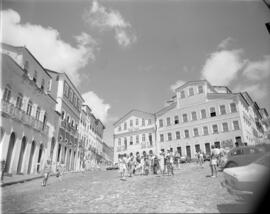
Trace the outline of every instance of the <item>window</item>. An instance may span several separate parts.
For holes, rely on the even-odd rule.
[[[203,130],[204,135],[208,135],[209,133],[208,132],[208,128],[209,127],[205,126],[204,125]]]
[[[184,97],[185,99],[185,91],[181,91],[180,97],[183,99]]]
[[[130,127],[133,127],[133,120],[130,120]]]
[[[197,120],[197,117],[196,112],[192,112],[192,119],[193,121]]]
[[[22,101],[23,97],[22,94],[18,93],[20,94],[17,96],[16,104],[16,108],[21,109],[22,105]]]
[[[142,126],[145,126],[145,119],[142,119]]]
[[[73,99],[73,92],[71,88],[70,87],[70,91],[69,95],[70,95],[69,99],[72,103]]]
[[[231,113],[237,112],[236,105],[235,103],[231,103],[230,105]]]
[[[167,122],[167,126],[170,126],[171,124],[169,116],[166,120]]]
[[[164,135],[162,134],[160,134],[160,142],[164,142]]]
[[[27,112],[26,113],[27,115],[31,115],[32,107],[32,102],[30,99],[27,106]]]
[[[224,132],[228,132],[228,123],[224,122],[226,123],[222,123],[223,131]]]
[[[174,124],[179,124],[179,118],[180,117],[176,116],[174,118]]]
[[[11,88],[8,84],[4,91],[3,98],[4,101],[9,102],[11,97]]]
[[[172,139],[172,134],[170,133],[168,133],[168,141],[171,141]]]
[[[121,138],[118,138],[118,146],[121,146]]]
[[[194,95],[194,91],[193,88],[189,88],[189,96],[193,96]]]
[[[183,114],[182,116],[183,118],[183,122],[187,122],[188,121],[187,114]]]
[[[64,94],[68,99],[69,95],[69,87],[67,83],[65,81],[64,86]]]
[[[36,119],[39,120],[40,114],[40,107],[38,105],[36,113]]]
[[[148,119],[148,125],[151,125],[152,122],[151,119]]]
[[[41,85],[41,90],[44,90],[45,82],[44,78],[43,80],[42,78]]]
[[[34,72],[33,81],[36,82],[37,80],[37,71],[35,70]]]
[[[137,126],[139,123],[139,121],[137,117],[136,119],[136,122],[135,122]]]
[[[210,110],[210,115],[211,117],[215,117],[216,116],[216,112],[214,107],[211,107]]]
[[[216,124],[212,126],[213,130],[213,134],[217,134],[218,132],[218,126]]]
[[[189,138],[189,130],[185,130],[184,132],[185,136],[185,138]]]
[[[76,106],[77,102],[77,96],[78,95],[74,94],[73,103],[74,106]]]
[[[161,119],[159,119],[159,127],[163,127],[163,120]]]
[[[225,105],[221,105],[220,107],[220,111],[221,115],[225,115],[226,114],[226,110]]]
[[[140,143],[139,142],[139,135],[136,135],[136,144]]]
[[[237,121],[233,121],[233,124],[234,130],[239,130],[240,129],[239,126],[239,122]]]
[[[152,144],[152,135],[153,134],[149,133],[148,137],[150,144],[151,146]]]
[[[63,120],[65,116],[65,112],[63,110],[61,114],[61,119]]]
[[[134,137],[130,136],[130,145],[133,145],[133,138]]]
[[[118,129],[118,131],[121,131],[121,126],[119,126]]]
[[[27,61],[25,61],[24,65],[24,69],[25,73],[28,73],[29,67],[29,62]]]
[[[201,111],[201,118],[204,119],[206,118],[206,111],[207,110],[203,109]]]
[[[124,126],[124,130],[128,129],[127,128],[127,123],[125,121]]]
[[[199,136],[198,129],[199,128],[194,128],[193,130],[195,138],[197,136]]]
[[[176,133],[176,139],[180,139],[180,132],[178,130]]]
[[[124,140],[125,148],[127,147],[127,138],[125,136]]]
[[[203,93],[204,91],[203,90],[203,86],[201,84],[199,87],[198,85],[198,90],[199,94]]]
[[[145,134],[142,134],[142,141],[145,142]]]

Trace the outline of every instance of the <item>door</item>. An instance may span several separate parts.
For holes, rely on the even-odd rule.
[[[17,170],[17,174],[21,173],[22,168],[23,160],[24,155],[26,146],[26,137],[24,136],[22,140],[21,148],[19,158]]]
[[[27,173],[30,174],[31,173],[32,163],[33,158],[35,150],[35,141],[33,141],[31,145],[31,148],[29,160],[28,169]]]
[[[15,133],[13,132],[10,137],[9,143],[7,156],[6,160],[6,164],[4,172],[9,172],[11,167],[11,162],[14,148],[15,140],[16,140]]]
[[[191,158],[191,150],[190,146],[186,146],[186,151],[187,157]]]
[[[210,147],[210,143],[205,143],[205,153],[210,155],[211,153]]]
[[[177,151],[180,155],[181,156],[182,156],[181,147],[177,147]]]

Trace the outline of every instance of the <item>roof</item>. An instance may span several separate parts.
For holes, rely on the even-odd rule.
[[[157,116],[160,116],[172,109],[176,107],[177,103],[175,102],[174,102],[169,105],[163,108],[154,114]]]
[[[70,79],[68,75],[64,72],[57,72],[46,68],[46,70],[49,72],[53,72],[51,73],[62,75],[66,77],[76,91],[78,95],[79,95],[83,102],[85,102],[85,101],[81,95],[81,94],[77,88]]]
[[[206,80],[195,80],[191,81],[188,81],[182,85],[176,88],[175,91],[182,89],[184,87],[188,86],[189,85],[203,83],[203,82],[207,84],[212,90],[216,91],[212,85]]]
[[[137,115],[135,114],[139,115],[138,114],[150,116],[154,118],[155,116],[154,114],[150,113],[135,109],[133,109],[131,110],[117,121],[113,124],[115,126],[122,122],[122,121],[130,115]]]
[[[1,46],[6,46],[10,48],[21,49],[22,49],[26,50],[29,54],[39,65],[45,72],[50,78],[52,78],[51,76],[47,71],[41,64],[33,54],[24,46],[13,46],[5,43],[1,43]]]

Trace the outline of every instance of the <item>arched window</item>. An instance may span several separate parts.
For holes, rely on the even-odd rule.
[[[10,102],[11,94],[11,88],[9,84],[6,85],[8,86],[6,86],[4,91],[3,98],[2,99],[7,102]]]
[[[43,80],[42,78],[41,86],[41,90],[44,90],[45,82],[44,78]]]
[[[27,115],[31,115],[32,109],[32,102],[30,99],[27,106],[27,112],[26,113]]]

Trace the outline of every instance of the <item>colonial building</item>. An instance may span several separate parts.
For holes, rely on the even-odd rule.
[[[1,159],[6,161],[5,172],[15,174],[33,174],[38,173],[42,170],[47,159],[53,159],[56,153],[55,144],[58,133],[58,119],[59,115],[54,111],[56,100],[50,95],[51,85],[51,76],[31,53],[26,47],[15,47],[1,43],[1,56],[2,64],[0,97],[2,97],[1,104]]]
[[[265,109],[260,109],[257,103],[253,101],[247,92],[239,93],[234,93],[225,86],[213,86],[205,79],[200,81],[189,81],[176,89],[175,94],[163,109],[154,114],[149,114],[156,121],[152,128],[152,135],[157,137],[153,139],[152,143],[155,147],[154,153],[157,154],[159,150],[166,150],[177,151],[182,155],[194,158],[195,153],[200,150],[206,153],[210,153],[211,144],[219,147],[228,148],[235,146],[235,143],[240,144],[252,145],[263,142],[264,138],[264,133],[267,129],[266,120],[267,113]],[[139,111],[131,111],[116,123],[114,129],[114,160],[116,163],[118,154],[133,152],[141,152],[139,137],[134,138],[141,130],[135,127],[133,121],[138,117]]]
[[[155,118],[154,114],[149,113],[138,110],[132,110],[125,115],[119,120],[114,124],[114,162],[118,162],[118,154],[128,154],[128,156],[131,152],[134,156],[138,153],[141,155],[146,152],[147,153],[151,152],[156,154],[158,150],[156,143],[156,131]]]
[[[57,139],[57,150],[56,161],[64,163],[67,171],[74,170],[79,170],[81,166],[83,157],[83,147],[79,139],[78,127],[80,122],[81,106],[84,101],[80,93],[66,74],[53,71],[46,69],[52,78],[51,91],[51,95],[55,98],[57,102],[55,106],[55,111],[62,116],[60,116],[59,127],[59,131]]]
[[[103,145],[102,141],[103,137],[103,134],[105,127],[99,119],[96,119],[94,115],[88,105],[84,104],[82,106],[81,116],[80,114],[79,132],[80,140],[82,141],[84,157],[84,166],[87,170],[88,169],[95,167],[101,162],[102,158]]]
[[[104,142],[103,143],[103,155],[102,153],[103,160],[106,165],[109,165],[113,163],[113,148],[112,148],[109,146]]]

